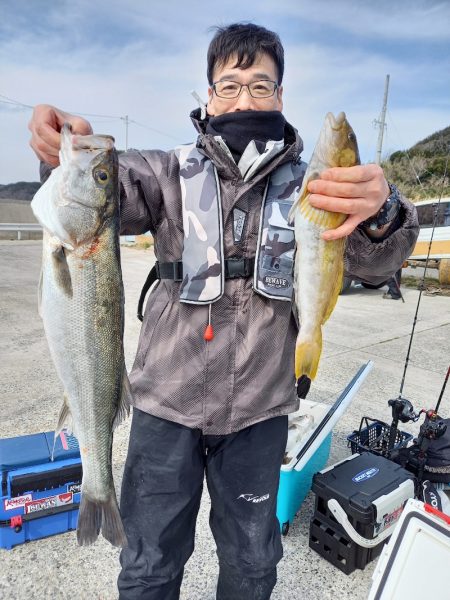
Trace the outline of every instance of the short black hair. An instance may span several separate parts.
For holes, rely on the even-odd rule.
[[[245,69],[251,67],[259,55],[266,53],[273,59],[277,68],[278,84],[281,84],[284,71],[284,51],[279,35],[261,26],[250,23],[235,23],[230,25],[221,27],[215,27],[216,32],[209,45],[207,57],[207,74],[209,85],[213,85],[213,72],[215,67],[222,66],[235,54],[237,58],[235,67]]]

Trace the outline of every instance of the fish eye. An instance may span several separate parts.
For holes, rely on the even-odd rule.
[[[107,183],[109,179],[109,174],[107,170],[103,169],[96,169],[93,174],[94,178],[99,184],[103,185]]]
[[[348,139],[351,141],[355,141],[356,137],[354,133],[354,131],[353,133],[352,131],[348,133]]]

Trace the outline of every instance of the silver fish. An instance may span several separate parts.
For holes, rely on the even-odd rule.
[[[289,214],[289,220],[295,224],[296,251],[294,272],[295,286],[295,299],[301,324],[296,344],[295,359],[295,372],[297,380],[303,376],[313,380],[316,376],[322,349],[322,326],[331,315],[342,287],[344,264],[343,258],[345,245],[345,238],[327,242],[320,237],[324,231],[337,228],[345,221],[347,215],[315,208],[310,205],[307,184],[314,179],[318,179],[323,171],[332,167],[349,167],[359,164],[359,155],[356,137],[346,118],[345,113],[341,112],[336,117],[331,113],[327,114],[315,148],[304,177],[300,193]]]
[[[80,545],[93,544],[101,530],[103,536],[115,546],[126,546],[126,538],[117,503],[112,474],[112,453],[113,429],[129,412],[131,396],[123,352],[124,300],[120,261],[119,228],[118,164],[113,138],[109,136],[91,135],[86,136],[72,135],[69,124],[64,124],[61,134],[60,165],[32,199],[32,210],[44,229],[42,266],[39,308],[52,358],[65,391],[64,400],[55,434],[55,439],[65,423],[70,423],[79,443],[83,469],[82,494],[77,529],[77,538]]]

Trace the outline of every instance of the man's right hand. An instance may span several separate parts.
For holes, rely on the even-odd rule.
[[[65,122],[71,123],[73,134],[88,135],[93,133],[90,123],[81,117],[67,113],[50,105],[41,104],[35,106],[32,117],[29,123],[28,127],[32,133],[30,144],[39,159],[44,162],[54,167],[59,166],[60,134],[61,128]]]

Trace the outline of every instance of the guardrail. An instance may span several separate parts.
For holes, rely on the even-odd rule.
[[[20,240],[22,239],[21,232],[34,231],[42,231],[42,226],[38,223],[0,223],[0,231],[8,231],[17,232],[17,239]]]
[[[39,232],[43,230],[42,226],[38,223],[0,223],[0,232],[4,231],[9,232],[17,232],[17,239],[20,240],[22,239],[21,232]],[[120,243],[133,243],[137,240],[135,235],[124,235],[120,237]]]

